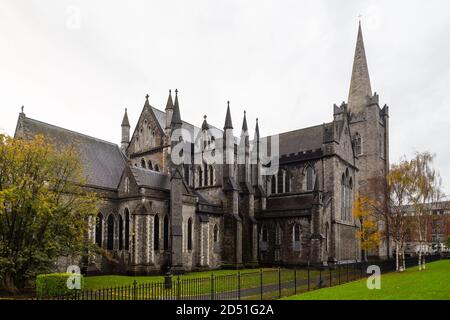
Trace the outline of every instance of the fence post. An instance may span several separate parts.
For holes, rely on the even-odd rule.
[[[338,263],[337,267],[338,271],[338,284],[340,285],[341,284],[340,275],[340,266]]]
[[[328,265],[330,278],[329,284],[330,282],[330,287],[332,287],[332,268],[329,266]]]
[[[297,270],[295,265],[294,267],[294,294],[298,293],[297,292]]]
[[[211,274],[211,300],[214,300],[215,296],[214,291],[215,290],[214,285],[214,274]]]
[[[263,272],[261,268],[260,270],[260,297],[262,301],[263,299]]]
[[[278,280],[279,294],[279,298],[281,298],[281,269],[279,266],[278,271]]]
[[[181,296],[181,287],[180,276],[178,276],[177,279],[177,300],[180,300]]]
[[[133,299],[136,300],[137,300],[137,280],[135,279],[133,283]]]
[[[241,278],[240,271],[238,271],[237,275],[238,295],[238,300],[241,300]]]
[[[346,266],[347,272],[347,281],[345,282],[349,282],[349,265],[347,262]]]
[[[320,268],[319,271],[319,288],[322,288],[322,267],[318,267]]]
[[[308,291],[310,291],[310,266],[308,262],[308,268],[307,272],[308,278]]]

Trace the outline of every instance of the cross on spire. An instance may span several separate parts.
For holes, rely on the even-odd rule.
[[[147,93],[146,96],[145,96],[148,101],[149,96]]]

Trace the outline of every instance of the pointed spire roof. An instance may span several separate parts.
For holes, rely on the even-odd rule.
[[[128,118],[127,112],[127,108],[125,108],[125,112],[121,126],[123,127],[124,126],[130,127],[130,124]]]
[[[242,127],[242,132],[247,132],[248,130],[247,122],[246,117],[246,111],[244,111],[244,115]]]
[[[175,93],[175,101],[174,105],[172,118],[171,120],[171,124],[177,124],[181,125],[182,124],[179,107],[178,96],[178,91],[176,88]]]
[[[202,131],[207,130],[209,130],[209,126],[206,119],[208,118],[206,117],[208,116],[204,115],[204,120],[201,127]]]
[[[169,96],[167,102],[165,110],[166,108],[166,110],[171,109],[173,109],[174,105],[172,98],[171,91],[170,89],[169,91]]]
[[[255,134],[255,138],[259,138],[260,137],[259,126],[259,122],[257,117],[256,119]]]
[[[227,101],[227,109],[226,118],[225,122],[224,129],[233,129],[231,117],[230,107],[230,103],[231,102]]]
[[[361,22],[359,22],[358,34],[355,52],[351,81],[348,102],[348,107],[351,112],[358,112],[363,110],[366,104],[366,96],[372,96],[371,86],[368,68],[363,37],[361,25]]]

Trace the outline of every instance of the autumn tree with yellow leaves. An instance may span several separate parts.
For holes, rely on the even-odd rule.
[[[353,214],[354,218],[360,221],[361,228],[357,231],[356,236],[359,241],[360,241],[363,252],[363,257],[366,262],[367,260],[368,251],[376,249],[379,247],[381,240],[381,234],[379,230],[377,222],[374,215],[374,205],[370,199],[362,196],[358,196],[355,201],[353,207]]]
[[[42,136],[37,136],[30,140],[17,139],[4,135],[0,135],[0,287],[10,292],[15,293],[30,284],[35,278],[36,274],[51,271],[57,258],[63,256],[80,255],[86,250],[87,240],[85,236],[89,226],[89,219],[96,211],[96,196],[82,187],[84,183],[83,171],[75,148],[70,146],[58,149]]]

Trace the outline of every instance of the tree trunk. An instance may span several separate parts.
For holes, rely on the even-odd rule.
[[[406,271],[406,267],[405,258],[404,247],[402,250],[402,257],[403,271]]]
[[[396,244],[396,271],[399,271],[399,246],[397,241]]]
[[[1,282],[1,287],[8,292],[14,295],[18,293],[19,293],[19,291],[14,281],[14,280],[13,276],[9,273],[6,273],[3,278]]]
[[[419,244],[418,260],[418,263],[419,271],[423,270],[422,269],[422,253],[421,244]]]

